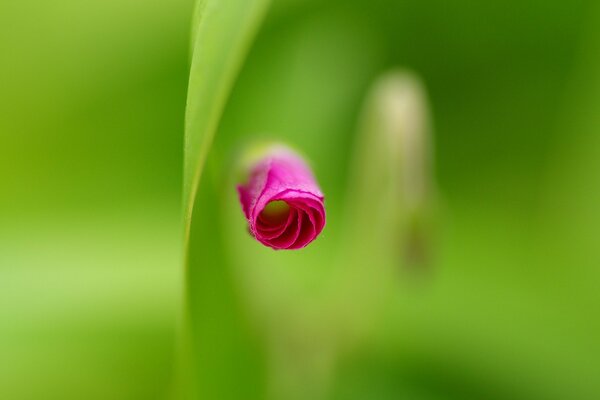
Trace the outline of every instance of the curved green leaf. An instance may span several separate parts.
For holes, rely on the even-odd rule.
[[[187,242],[194,201],[208,152],[227,98],[241,64],[267,5],[268,0],[233,0],[229,1],[201,0],[197,4],[192,26],[192,57],[188,89],[185,122],[184,174],[183,191],[186,237]]]
[[[194,14],[192,32],[192,54],[185,122],[184,178],[183,186],[185,287],[182,343],[179,350],[183,370],[179,372],[178,398],[250,399],[263,397],[260,375],[260,358],[256,352],[235,294],[234,283],[220,237],[220,226],[214,212],[219,204],[216,186],[210,178],[211,174],[205,167],[222,112],[239,70],[268,4],[268,0],[200,0]]]

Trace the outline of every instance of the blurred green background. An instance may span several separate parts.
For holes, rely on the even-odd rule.
[[[190,268],[229,266],[258,346],[236,364],[210,365],[215,388],[233,381],[278,398],[392,399],[596,399],[600,390],[600,143],[600,10],[594,1],[353,1],[274,0],[234,85],[209,156],[219,205],[211,223],[220,225],[215,251],[192,254]],[[141,2],[136,0],[27,2],[2,0],[0,8],[0,399],[84,398],[143,399],[168,397],[180,371],[174,368],[183,288],[181,206],[184,121],[190,54],[191,0]],[[432,262],[423,277],[398,274],[379,317],[371,319],[356,344],[336,346],[347,338],[309,310],[320,309],[320,282],[345,274],[330,254],[344,251],[344,208],[353,189],[349,180],[360,111],[370,85],[385,71],[400,66],[416,72],[427,87],[434,130],[435,176],[438,192]],[[247,237],[228,172],[235,151],[254,138],[274,138],[290,142],[310,157],[327,200],[328,226],[317,242],[304,252],[280,254],[261,248]],[[228,344],[228,325],[210,313],[191,316],[199,328],[208,327],[212,339]],[[317,370],[326,363],[326,394],[306,388],[320,379],[296,366],[295,353],[315,353],[305,368]],[[350,314],[369,311],[366,305],[350,302],[339,306]],[[211,299],[222,297],[226,313],[228,289],[215,284]],[[218,343],[211,357],[235,360],[237,354],[221,354]],[[266,372],[249,371],[258,358]],[[232,390],[231,398],[254,398]],[[274,305],[264,305],[274,299],[289,299]]]

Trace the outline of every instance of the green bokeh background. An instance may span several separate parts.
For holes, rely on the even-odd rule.
[[[280,0],[273,3],[243,66],[225,110],[209,160],[219,172],[228,171],[234,152],[249,140],[271,138],[289,141],[309,156],[327,199],[328,227],[308,254],[311,264],[274,277],[276,283],[289,278],[312,283],[328,272],[329,251],[341,237],[346,200],[353,187],[349,177],[360,109],[371,82],[390,68],[405,67],[419,74],[428,91],[435,139],[435,179],[438,189],[434,261],[424,280],[401,282],[403,292],[390,307],[396,326],[380,326],[369,343],[340,356],[329,394],[335,399],[594,399],[600,392],[600,294],[600,29],[600,8],[592,1],[350,1]],[[0,14],[0,399],[63,398],[133,399],[166,398],[172,391],[182,294],[181,193],[184,118],[190,46],[191,0],[141,2],[136,0],[27,2],[2,0]],[[234,234],[244,228],[241,213],[238,221],[220,219],[223,232],[231,237],[218,252],[204,254],[195,262],[213,265],[225,252],[252,264],[251,242]],[[252,325],[260,337],[273,322],[257,317]],[[214,324],[214,337],[229,334]],[[233,186],[218,189],[231,195]]]

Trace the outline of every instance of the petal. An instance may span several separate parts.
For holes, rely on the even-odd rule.
[[[304,212],[302,214],[300,225],[299,234],[297,238],[292,247],[298,249],[306,246],[316,238],[316,234],[315,227],[310,218],[308,213]]]

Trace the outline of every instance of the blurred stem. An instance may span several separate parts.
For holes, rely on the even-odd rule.
[[[324,347],[315,342],[307,346],[299,346],[285,342],[278,338],[271,339],[270,380],[269,398],[273,400],[302,400],[306,399],[319,400],[327,398],[332,376],[333,364],[333,356],[331,348]]]

